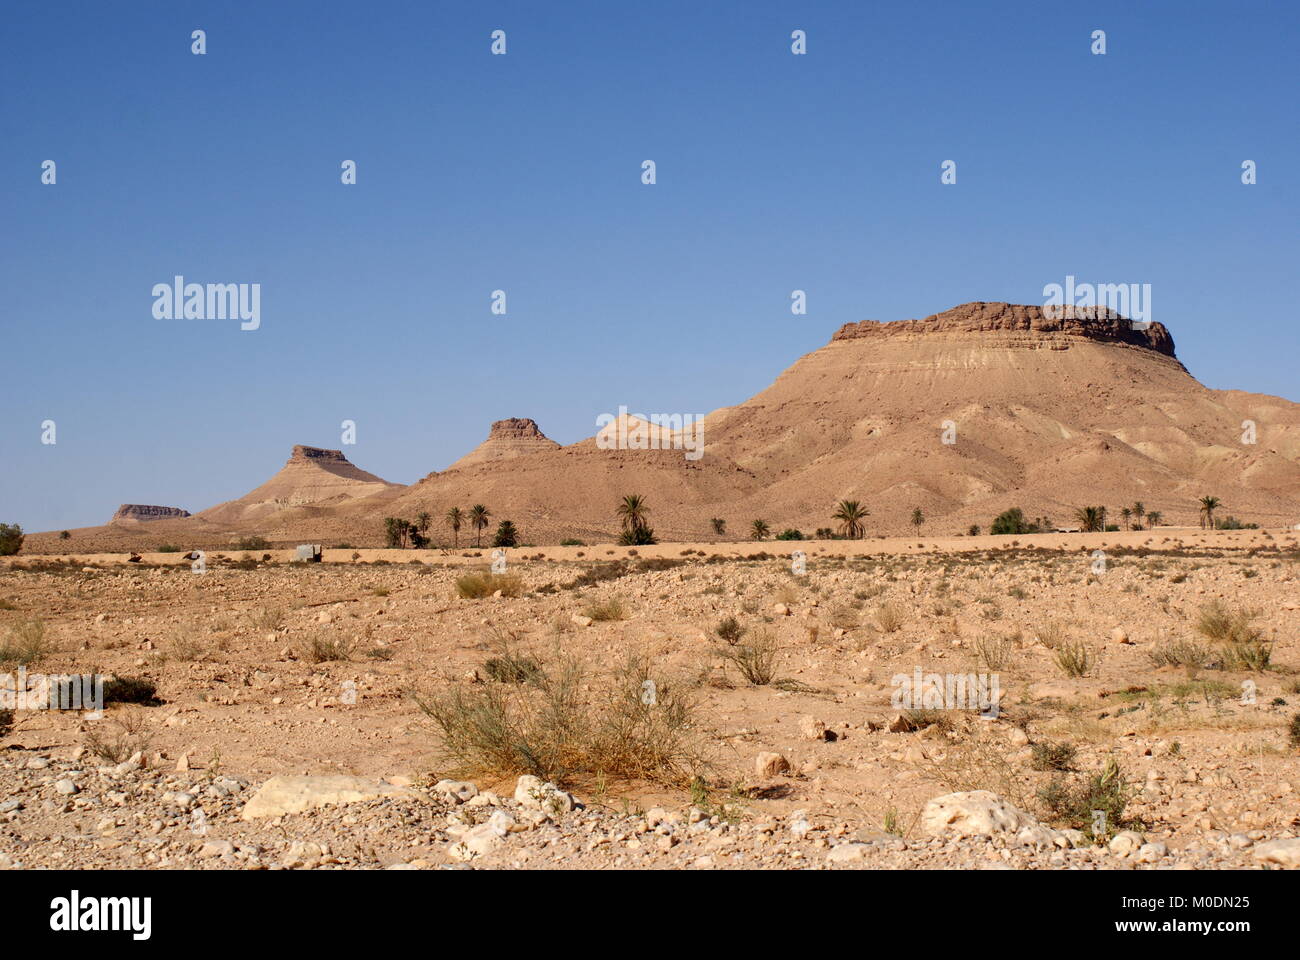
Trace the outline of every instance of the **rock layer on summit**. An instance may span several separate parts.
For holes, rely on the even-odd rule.
[[[1050,341],[1049,334],[1121,343],[1143,347],[1174,358],[1174,341],[1165,326],[1157,322],[1138,327],[1109,308],[1090,308],[1060,307],[1058,316],[1049,315],[1042,306],[1010,304],[1003,302],[974,302],[923,318],[882,323],[869,320],[845,324],[832,336],[832,341],[864,338],[963,333],[1031,333]]]
[[[152,520],[161,519],[184,518],[191,516],[189,512],[180,508],[165,506],[134,504],[122,504],[113,515],[111,522],[125,520]]]

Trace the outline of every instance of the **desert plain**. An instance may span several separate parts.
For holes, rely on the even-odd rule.
[[[178,553],[25,555],[0,559],[0,671],[115,677],[102,717],[80,711],[18,710],[0,744],[0,866],[32,868],[403,869],[478,868],[1269,868],[1300,866],[1300,544],[1295,530],[1170,528],[1099,533],[514,548],[493,575],[491,549],[325,549],[322,563],[292,562],[292,550],[211,551],[201,574]],[[899,690],[916,675],[997,678],[997,709],[971,701],[899,705]]]

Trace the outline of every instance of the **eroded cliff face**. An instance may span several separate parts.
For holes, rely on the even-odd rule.
[[[882,338],[931,334],[967,334],[990,333],[1038,334],[1049,340],[1076,337],[1095,341],[1118,342],[1149,349],[1171,358],[1175,357],[1174,342],[1166,327],[1156,321],[1136,328],[1131,321],[1106,308],[1080,308],[1066,306],[1050,311],[1041,306],[990,302],[970,302],[924,318],[884,323],[869,320],[846,324],[833,335],[832,341],[868,338]]]
[[[188,511],[175,507],[152,505],[130,504],[122,504],[112,517],[112,521],[125,520],[145,520],[179,518],[185,518],[191,515]]]

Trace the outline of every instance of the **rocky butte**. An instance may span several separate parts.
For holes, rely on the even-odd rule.
[[[192,516],[189,512],[180,508],[165,506],[133,504],[122,504],[113,515],[111,522],[126,520],[148,520],[182,518]]]

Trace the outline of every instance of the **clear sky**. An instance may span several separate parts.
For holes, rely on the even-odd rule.
[[[202,509],[247,492],[280,467],[295,442],[339,448],[343,419],[357,422],[357,444],[342,448],[358,466],[403,483],[445,466],[482,440],[492,419],[526,415],[562,444],[592,435],[600,412],[705,412],[749,398],[846,321],[916,318],[974,299],[1040,303],[1049,282],[1151,283],[1152,317],[1170,327],[1183,363],[1205,384],[1299,398],[1296,315],[1300,3],[1288,2],[997,3],[735,2],[195,2],[9,3],[0,22],[0,316],[0,519],[35,531],[104,523],[122,501]],[[196,283],[261,283],[261,329],[242,332],[236,320],[155,320],[151,288],[179,274]],[[807,291],[808,314],[791,315],[793,289]],[[794,29],[807,31],[807,55],[790,53]],[[1106,55],[1090,53],[1092,30],[1106,30]],[[357,161],[357,184],[340,183],[342,161]],[[940,183],[942,161],[957,161],[957,184]],[[207,54],[191,54],[192,30],[206,30]],[[495,289],[507,291],[507,315],[489,312]],[[1256,161],[1258,184],[1241,184],[1242,161]],[[506,31],[506,56],[489,52],[494,29]],[[56,421],[57,444],[41,444],[43,420]],[[57,162],[57,184],[41,184],[43,161]],[[645,159],[657,163],[657,184],[640,182]]]

